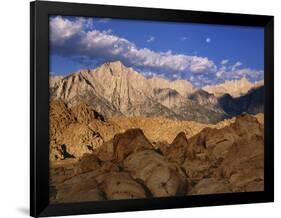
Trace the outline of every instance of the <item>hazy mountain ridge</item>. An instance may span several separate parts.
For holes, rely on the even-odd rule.
[[[259,81],[255,83],[250,82],[247,78],[244,77],[239,80],[228,80],[220,84],[214,85],[209,85],[202,87],[202,89],[210,93],[215,95],[216,97],[220,97],[226,94],[228,94],[232,96],[233,97],[239,97],[248,93],[251,89],[263,86],[264,82],[263,80]]]
[[[50,78],[50,89],[51,99],[58,99],[62,100],[72,107],[80,102],[84,102],[91,106],[98,112],[106,117],[119,116],[163,116],[171,119],[188,120],[192,120],[204,123],[214,123],[237,114],[227,104],[234,106],[236,111],[242,111],[238,109],[243,102],[242,112],[262,112],[260,105],[255,110],[255,102],[247,103],[247,97],[243,97],[241,101],[224,95],[219,97],[212,93],[207,92],[206,90],[212,90],[210,86],[199,89],[193,86],[189,81],[183,80],[179,80],[171,81],[158,77],[147,78],[134,70],[123,65],[120,61],[104,63],[103,65],[93,70],[82,70],[64,77],[55,76]],[[233,87],[241,88],[239,97],[237,90],[232,94],[240,98],[250,92],[251,88],[262,87],[262,83],[253,84],[244,78],[238,81],[227,81],[223,84],[214,86],[215,91],[219,87],[223,87],[225,91],[230,90],[235,91]],[[248,104],[252,109],[245,108]],[[226,89],[227,85],[229,85],[230,89]]]

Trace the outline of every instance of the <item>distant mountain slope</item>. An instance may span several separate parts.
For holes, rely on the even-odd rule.
[[[206,106],[208,105],[201,105],[199,101],[183,97],[177,91],[172,89],[167,88],[165,89],[154,89],[154,99],[177,114],[177,118],[185,120],[191,120],[199,122],[208,123],[215,123],[227,117],[223,110],[221,110],[212,105]]]
[[[247,94],[237,98],[234,98],[228,94],[226,94],[220,98],[219,99],[219,103],[223,110],[229,114],[229,115],[234,116],[238,115],[244,112],[250,113],[252,114],[263,113],[264,109],[264,86],[259,86],[256,88],[254,88],[250,90]]]
[[[252,114],[263,113],[264,101],[264,87],[262,82],[254,84],[252,88],[245,94],[238,97],[234,97],[229,94],[225,94],[220,97],[216,97],[212,94],[200,89],[188,96],[188,98],[192,100],[205,107],[221,113],[225,113],[229,117],[236,116],[244,112]]]
[[[210,93],[215,95],[216,97],[220,97],[224,95],[224,94],[228,94],[232,96],[233,97],[239,97],[246,94],[251,89],[255,87],[255,85],[258,86],[263,84],[263,81],[259,81],[258,83],[252,83],[249,81],[244,77],[242,79],[238,80],[225,81],[225,82],[220,84],[211,86],[209,85],[202,88],[204,90]]]
[[[218,99],[214,94],[211,94],[201,89],[198,89],[198,90],[194,92],[188,96],[188,99],[192,100],[196,102],[200,105],[205,106],[203,107],[211,109],[220,113],[224,113],[223,109],[221,108],[219,104]]]
[[[197,90],[189,81],[185,80],[176,80],[172,81],[166,80],[162,78],[155,76],[149,79],[148,80],[149,83],[153,88],[158,89],[166,89],[168,88],[176,90],[181,96],[186,97],[190,94]]]

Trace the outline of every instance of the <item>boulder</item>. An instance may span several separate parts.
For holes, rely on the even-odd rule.
[[[201,180],[197,183],[188,194],[189,195],[196,195],[213,194],[224,193],[228,193],[232,192],[230,185],[225,182],[221,181],[217,181],[211,178],[206,178]]]
[[[169,161],[179,163],[177,164],[181,164],[184,162],[185,158],[185,150],[188,143],[187,140],[186,136],[184,132],[180,132],[176,137],[173,142],[169,145],[167,147],[164,154],[167,158]]]
[[[251,138],[237,141],[231,148],[216,172],[217,177],[226,180],[228,180],[234,191],[262,191],[264,187],[264,141],[262,137],[254,134]]]
[[[130,173],[134,179],[139,179],[143,182],[153,195],[154,197],[158,197],[173,196],[184,194],[186,191],[186,179],[184,174],[181,170],[177,164],[170,163],[160,154],[152,150],[145,150],[143,151],[135,152],[130,155],[125,159],[124,164],[124,169]]]
[[[106,174],[103,179],[101,187],[105,194],[107,199],[109,200],[126,199],[145,198],[146,197],[146,193],[144,189],[141,184],[137,183],[128,173],[124,172],[113,172]]]
[[[118,134],[114,136],[113,141],[113,145],[115,153],[115,157],[118,162],[122,162],[126,157],[132,153],[139,151],[150,149],[152,150],[153,148],[152,144],[150,142],[146,137],[141,129],[129,129],[123,133]]]
[[[76,174],[86,173],[87,172],[99,169],[101,166],[100,160],[99,160],[95,154],[84,154],[80,160],[79,161],[76,168]]]
[[[113,144],[113,140],[109,140],[111,141],[104,142],[103,145],[94,150],[94,153],[98,156],[100,160],[105,161],[111,161],[115,159],[115,150]]]
[[[52,197],[53,201],[53,203],[62,203],[79,202],[96,201],[100,201],[105,200],[104,196],[102,192],[99,188],[97,183],[95,179],[95,174],[92,172],[88,172],[90,173],[85,173],[71,178],[62,183],[59,184],[55,187],[56,191],[56,195]]]
[[[258,135],[263,137],[263,125],[260,123],[259,122],[257,118],[253,116],[246,113],[240,114],[242,115],[237,116],[236,121],[232,124],[230,126],[240,138],[249,138],[253,135]]]
[[[186,147],[185,153],[186,158],[182,166],[188,176],[193,183],[197,183],[204,178],[208,177],[217,178],[217,175],[224,174],[220,178],[230,183],[233,190],[240,191],[245,189],[248,180],[263,180],[260,175],[263,170],[263,162],[261,158],[263,154],[263,145],[264,141],[263,136],[263,126],[253,115],[243,114],[235,118],[235,121],[224,127],[219,129],[213,128],[206,128],[196,135],[188,139],[188,144]],[[250,178],[252,174],[254,178]]]

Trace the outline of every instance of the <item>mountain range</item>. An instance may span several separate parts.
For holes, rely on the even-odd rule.
[[[188,80],[176,80],[172,81],[157,77],[147,78],[133,69],[125,66],[119,61],[105,63],[93,70],[80,70],[74,73],[64,76],[50,76],[50,100],[61,100],[71,107],[84,102],[92,107],[106,118],[125,116],[130,117],[134,116],[157,117],[164,117],[177,120],[186,120],[195,121],[203,123],[216,123],[224,119],[246,112],[255,114],[263,111],[263,100],[264,90],[263,81],[256,83],[251,83],[245,78],[234,81],[227,81],[222,84],[211,86],[206,86],[201,89],[194,86]]]

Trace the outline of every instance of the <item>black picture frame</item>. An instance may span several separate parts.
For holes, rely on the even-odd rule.
[[[53,216],[98,213],[176,208],[206,206],[270,202],[274,201],[274,96],[274,25],[274,16],[269,16],[206,12],[180,10],[160,9],[86,4],[53,2],[36,1],[30,3],[30,115],[30,215],[35,217],[40,216]],[[89,16],[164,21],[233,25],[264,27],[264,50],[265,94],[265,106],[264,110],[265,122],[265,149],[264,153],[265,167],[265,182],[264,191],[260,192],[234,193],[191,196],[172,197],[130,200],[107,201],[79,203],[49,204],[49,87],[49,15]]]

